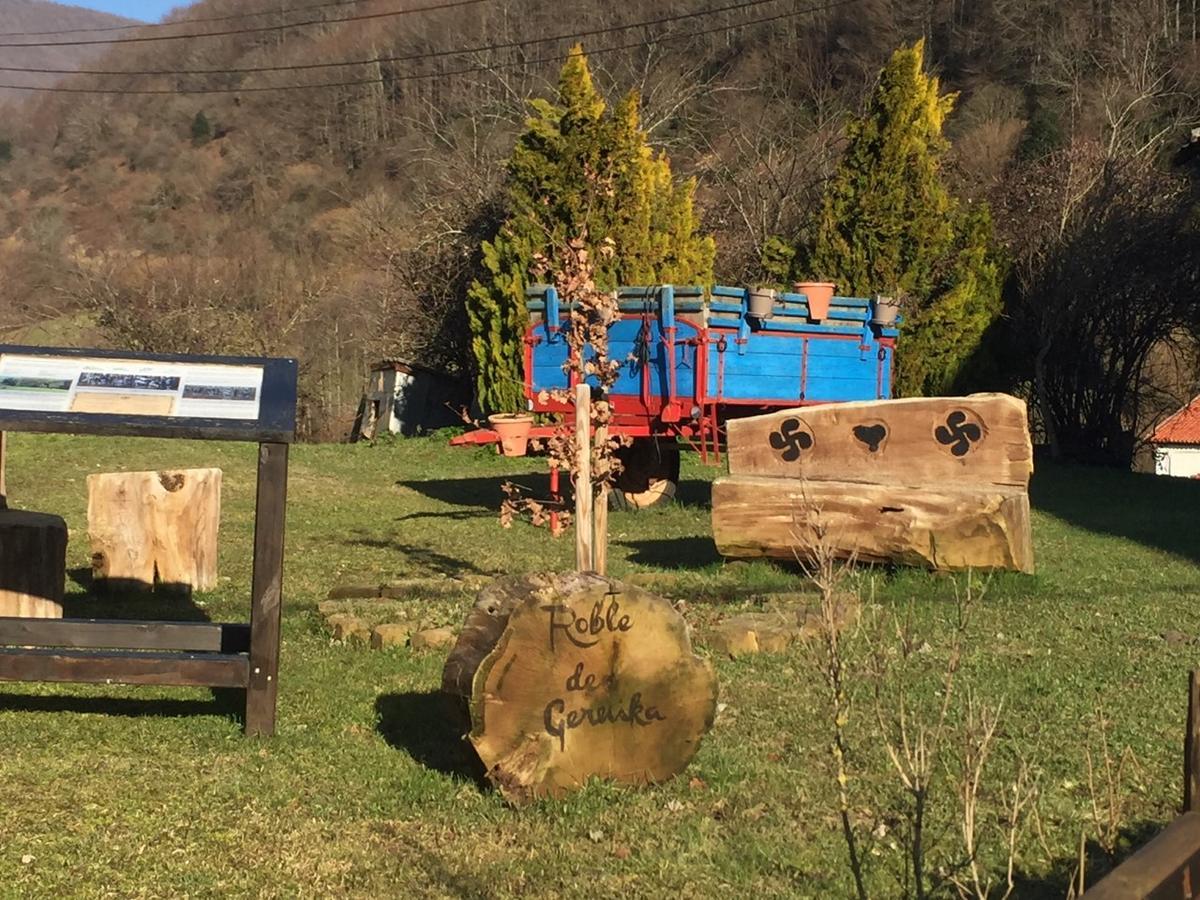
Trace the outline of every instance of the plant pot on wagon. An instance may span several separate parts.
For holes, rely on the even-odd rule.
[[[747,316],[759,320],[768,319],[773,315],[774,307],[777,297],[777,293],[772,287],[751,287],[747,293]]]
[[[828,316],[832,300],[836,290],[836,284],[831,282],[807,281],[809,282],[796,282],[793,287],[796,292],[805,296],[810,320],[818,323],[824,321]]]
[[[533,425],[533,416],[528,413],[499,413],[489,416],[488,422],[492,429],[496,431],[500,438],[500,448],[502,456],[519,457],[525,456],[527,452],[529,435]]]
[[[898,319],[902,305],[901,297],[897,295],[885,295],[875,294],[871,299],[871,324],[880,327],[894,327]]]

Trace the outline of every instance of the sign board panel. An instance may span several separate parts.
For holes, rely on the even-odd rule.
[[[132,434],[246,440],[291,441],[294,436],[296,396],[295,360],[146,354],[74,349],[0,346],[0,429],[115,434]]]
[[[639,588],[589,573],[532,574],[499,580],[481,594],[445,667],[443,685],[454,691],[467,691],[472,730],[469,737],[490,778],[508,800],[518,804],[541,796],[560,796],[596,777],[637,784],[663,781],[683,770],[696,752],[715,715],[717,686],[712,663],[693,655],[685,621],[669,602]]]

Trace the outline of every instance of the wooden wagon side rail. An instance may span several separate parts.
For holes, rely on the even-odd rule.
[[[1194,897],[1200,887],[1200,812],[1187,812],[1175,820],[1161,833],[1083,895],[1086,900],[1134,900],[1139,897],[1148,900],[1182,900]]]

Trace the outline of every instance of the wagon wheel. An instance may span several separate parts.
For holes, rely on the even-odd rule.
[[[670,502],[675,496],[680,470],[680,449],[674,440],[650,437],[635,439],[631,446],[617,449],[617,455],[624,467],[618,477],[612,495],[614,503],[618,508],[627,507],[640,509]]]

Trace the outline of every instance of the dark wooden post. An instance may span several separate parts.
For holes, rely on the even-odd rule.
[[[278,684],[284,535],[288,450],[288,444],[263,442],[259,448],[250,629],[249,678],[246,697],[246,734],[268,736],[274,733]]]
[[[7,503],[6,498],[7,494],[6,477],[7,447],[7,433],[0,430],[0,509],[6,508]]]
[[[1184,789],[1183,812],[1191,812],[1200,807],[1200,671],[1194,670],[1189,673],[1188,707],[1184,755]]]

